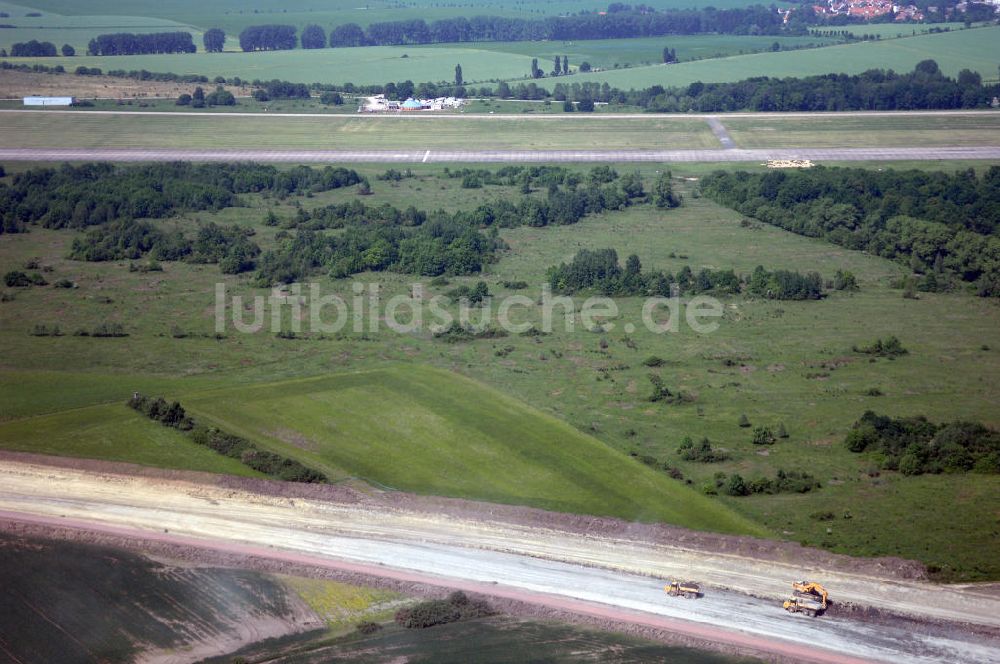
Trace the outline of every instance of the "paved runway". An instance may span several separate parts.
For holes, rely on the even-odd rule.
[[[893,148],[788,148],[766,149],[610,150],[521,150],[513,151],[437,150],[401,151],[245,150],[205,149],[30,148],[0,148],[0,161],[114,161],[118,162],[217,161],[233,162],[237,161],[315,163],[370,162],[382,163],[569,162],[761,162],[772,159],[806,159],[814,161],[1000,160],[1000,147],[899,147]]]

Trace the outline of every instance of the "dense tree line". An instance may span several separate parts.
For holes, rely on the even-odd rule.
[[[258,262],[257,283],[262,286],[298,281],[324,268],[335,279],[363,271],[392,271],[430,276],[445,274],[465,275],[479,273],[485,264],[492,262],[504,245],[495,234],[485,235],[476,228],[454,220],[445,215],[440,215],[413,229],[407,229],[397,226],[354,226],[347,228],[343,234],[328,236],[312,231],[301,230],[280,242],[278,247],[265,253]]]
[[[9,184],[0,183],[0,228],[4,232],[22,232],[27,224],[39,224],[48,228],[82,228],[118,220],[165,217],[180,211],[197,210],[217,210],[238,204],[237,193],[266,193],[282,198],[295,193],[318,192],[356,184],[362,179],[354,170],[328,166],[320,169],[301,166],[285,170],[251,163],[215,164],[168,163],[125,167],[102,163],[78,165],[33,169],[15,175]]]
[[[142,34],[125,33],[103,34],[91,39],[88,45],[88,55],[101,56],[182,53],[193,53],[197,51],[191,33],[178,31]]]
[[[969,472],[1000,473],[1000,432],[988,428],[979,423],[958,421],[946,424],[934,424],[924,417],[896,418],[878,415],[871,411],[866,411],[845,438],[845,444],[850,451],[857,453],[868,452],[882,469],[897,470],[906,475],[947,472],[956,473]]]
[[[308,483],[325,483],[329,480],[321,473],[305,466],[295,460],[265,450],[261,450],[248,440],[213,427],[200,426],[189,416],[179,402],[175,401],[169,404],[162,398],[152,398],[137,393],[126,403],[129,407],[162,424],[186,433],[193,442],[208,447],[218,453],[238,460],[245,465],[255,470],[278,480]]]
[[[309,86],[301,83],[293,83],[276,79],[269,81],[254,81],[255,89],[252,96],[258,101],[266,101],[280,99],[308,99],[310,96]]]
[[[244,29],[239,36],[240,48],[246,52],[253,51],[286,50],[294,49],[297,43],[296,28],[290,25],[270,25],[251,26]]]
[[[613,12],[582,12],[578,14],[531,19],[492,16],[458,17],[429,22],[419,19],[370,23],[366,30],[356,24],[344,24],[332,29],[329,44],[334,47],[492,41],[590,40],[663,36],[670,34],[777,34],[790,31],[805,32],[800,26],[787,27],[783,25],[781,16],[767,7],[756,5],[751,7],[717,10],[713,8],[659,11],[636,7]]]
[[[758,77],[730,83],[693,83],[685,87],[665,89],[656,85],[641,92],[619,93],[601,88],[586,92],[599,101],[617,101],[634,104],[654,112],[799,111],[895,110],[983,108],[1000,92],[1000,85],[984,86],[980,74],[963,69],[955,79],[945,76],[933,60],[924,60],[911,73],[898,73],[891,70],[872,69],[857,75],[829,74],[799,78],[780,78]]]
[[[651,296],[668,297],[674,294],[694,294],[711,293],[719,295],[737,294],[743,291],[764,297],[776,299],[819,299],[822,295],[822,281],[817,273],[804,274],[783,270],[769,272],[759,265],[749,279],[742,279],[732,269],[718,270],[703,268],[696,273],[686,264],[675,274],[659,270],[644,272],[639,257],[634,254],[627,257],[624,268],[620,265],[617,252],[611,248],[595,250],[580,249],[570,262],[549,268],[546,278],[555,292],[570,294],[591,289],[611,296]]]
[[[979,295],[999,297],[1000,289],[1000,167],[992,167],[980,177],[971,169],[950,174],[939,172],[852,169],[819,167],[807,170],[779,171],[757,174],[717,171],[701,181],[702,190],[707,196],[742,213],[799,234],[822,238],[846,247],[905,262],[918,274],[942,289],[953,279],[975,284]]]
[[[36,40],[31,40],[27,42],[13,44],[10,51],[10,57],[53,57],[57,55],[57,50],[55,45],[50,42],[40,42]]]

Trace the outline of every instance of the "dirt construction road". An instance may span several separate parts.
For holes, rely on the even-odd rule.
[[[1000,598],[974,589],[941,587],[921,582],[860,575],[683,548],[630,537],[589,537],[558,530],[435,513],[259,494],[184,481],[91,472],[15,461],[0,461],[0,516],[119,532],[141,532],[146,536],[327,566],[484,592],[563,609],[624,620],[808,661],[1000,662],[1000,639],[983,635],[1000,627]],[[820,579],[839,603],[866,606],[930,621],[923,631],[892,621],[860,621],[845,613],[813,619],[785,614],[780,605],[792,579]],[[706,596],[696,601],[665,597],[661,580],[672,576],[692,577],[707,586]],[[943,621],[977,624],[976,630]]]

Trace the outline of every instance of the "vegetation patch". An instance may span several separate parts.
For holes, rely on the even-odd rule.
[[[958,421],[947,424],[934,424],[923,417],[899,418],[881,416],[867,410],[846,436],[844,443],[851,452],[860,453],[867,452],[881,468],[898,471],[905,475],[917,475],[925,473],[961,473],[970,471],[991,474],[1000,473],[1000,433],[979,423]]]

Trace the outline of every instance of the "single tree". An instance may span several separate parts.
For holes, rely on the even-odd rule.
[[[553,74],[557,76],[561,74],[561,60],[559,56],[555,56],[554,63]]]
[[[218,28],[213,28],[206,31],[203,36],[204,48],[206,52],[222,52],[225,44],[225,35],[224,31]]]
[[[312,24],[306,26],[303,30],[300,38],[302,49],[317,49],[327,47],[327,39],[326,34],[322,27]]]
[[[68,44],[64,44],[61,48],[62,55],[66,57],[71,57],[75,56],[75,48]]]
[[[744,412],[739,419],[738,426],[742,428],[747,428],[751,426],[751,424],[746,414]]]
[[[462,68],[460,64],[456,64],[455,69],[455,86],[461,86],[464,84],[463,73]]]
[[[568,61],[568,56],[563,55],[562,66],[562,72],[565,76],[565,74],[569,74]]]
[[[537,58],[533,58],[531,65],[531,76],[536,79],[542,77],[543,73],[538,66],[538,62]]]
[[[585,61],[581,62],[578,68],[580,72],[586,73],[591,71],[591,66],[589,62]]]

